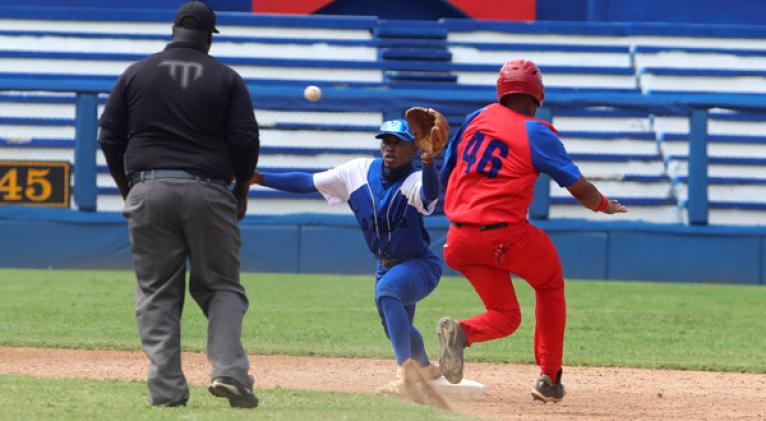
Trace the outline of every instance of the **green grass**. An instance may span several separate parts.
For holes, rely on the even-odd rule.
[[[146,400],[146,385],[140,382],[46,379],[23,376],[10,376],[0,375],[0,404],[3,419],[34,420],[169,420],[212,420],[221,421],[254,418],[261,420],[351,420],[366,419],[399,421],[428,419],[449,420],[465,419],[465,417],[428,407],[411,404],[397,397],[342,393],[300,391],[285,389],[267,389],[255,390],[263,404],[255,411],[229,408],[227,400],[213,397],[202,387],[192,387],[189,405],[184,408],[158,408],[138,403]]]
[[[764,311],[766,288],[762,286],[572,281],[567,283],[568,322],[564,365],[647,367],[766,373],[766,319]],[[373,276],[243,274],[243,280],[251,302],[242,333],[248,353],[392,358],[393,354],[380,324],[374,305]],[[103,349],[140,349],[133,307],[135,280],[130,271],[0,270],[0,345]],[[435,322],[440,316],[467,317],[482,311],[481,303],[467,282],[460,278],[445,278],[435,292],[418,306],[416,323],[423,333],[431,356],[435,353]],[[524,318],[517,333],[508,338],[474,345],[466,353],[467,360],[480,361],[533,363],[532,338],[534,322],[534,294],[524,281],[516,281],[516,287]],[[183,337],[185,351],[204,351],[206,320],[189,296],[184,314]]]

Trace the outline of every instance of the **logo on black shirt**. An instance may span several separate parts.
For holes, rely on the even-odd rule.
[[[169,75],[180,85],[181,89],[185,89],[189,86],[190,78],[192,82],[202,76],[204,67],[200,63],[191,61],[171,60],[165,60],[159,63],[159,66],[164,67],[168,67]]]

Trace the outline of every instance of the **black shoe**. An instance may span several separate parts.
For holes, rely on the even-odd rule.
[[[188,398],[184,398],[186,399],[177,400],[158,404],[153,404],[153,406],[158,407],[185,407],[187,404]]]
[[[437,325],[437,332],[439,344],[439,365],[444,376],[450,383],[455,384],[460,383],[463,377],[463,371],[464,363],[463,354],[466,340],[460,324],[450,317],[445,317],[440,319]]]
[[[546,403],[551,402],[556,403],[562,400],[566,393],[564,385],[560,383],[560,374],[559,377],[559,382],[554,384],[550,377],[547,375],[541,375],[535,383],[534,387],[531,392],[533,398]]]
[[[230,377],[222,376],[214,379],[208,389],[211,394],[217,397],[227,398],[231,407],[240,408],[254,408],[258,406],[258,399],[251,389],[245,386],[238,381]]]

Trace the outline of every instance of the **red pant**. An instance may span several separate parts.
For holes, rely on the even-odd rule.
[[[562,362],[564,333],[566,320],[566,308],[563,277],[559,256],[550,238],[541,230],[526,222],[517,225],[483,231],[477,226],[470,225],[450,226],[444,250],[445,260],[448,265],[463,274],[471,283],[486,307],[487,312],[459,322],[467,338],[467,344],[502,338],[515,332],[521,322],[521,314],[509,271],[524,279],[536,290],[536,320],[534,346],[536,361],[542,372],[556,381]]]

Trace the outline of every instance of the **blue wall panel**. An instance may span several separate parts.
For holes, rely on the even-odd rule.
[[[300,273],[335,273],[358,274],[373,274],[375,270],[375,261],[368,249],[359,228],[355,225],[350,227],[334,226],[303,226],[300,231]]]
[[[275,272],[286,272],[295,273],[299,272],[299,228],[294,225],[286,225],[262,226],[254,224],[244,223],[241,228],[242,245],[240,255],[242,271]]]
[[[72,268],[105,269],[132,268],[132,263],[127,224],[118,222],[101,224],[73,221],[50,221],[28,220],[22,221],[0,220],[0,267],[31,268]]]
[[[766,227],[707,226],[695,227],[674,224],[614,223],[571,220],[551,220],[535,223],[551,236],[560,254],[566,277],[570,279],[611,279],[766,284]],[[132,269],[127,224],[120,214],[81,212],[57,209],[37,209],[15,206],[0,207],[0,267],[57,268]],[[246,218],[241,225],[243,243],[241,253],[242,271],[306,273],[373,274],[375,267],[374,261],[353,218],[322,215]],[[429,217],[426,222],[432,237],[432,250],[441,257],[448,225],[444,217]],[[445,275],[460,275],[453,271],[445,266]]]
[[[546,21],[581,21],[586,20],[587,16],[586,12],[587,8],[586,0],[569,0],[565,1],[557,0],[537,0],[537,6],[536,10],[537,20]]]
[[[462,274],[455,270],[448,267],[444,261],[443,247],[446,241],[448,229],[447,227],[435,227],[426,225],[431,237],[431,245],[430,249],[440,258],[442,262],[443,276],[462,276]],[[429,219],[425,220],[429,222]]]
[[[723,0],[674,0],[669,8],[667,0],[569,0],[565,1],[555,0],[537,0],[537,21],[592,21],[615,22],[654,22],[708,24],[763,25],[766,21],[766,3],[762,0],[738,0],[734,2]]]
[[[667,0],[537,0],[536,17],[538,21],[552,21],[569,22],[573,21],[673,23],[744,25],[766,25],[766,4],[761,0],[738,0],[734,2],[725,0],[674,0],[669,8]],[[365,2],[353,0],[337,0],[318,10],[319,14],[332,15],[377,16],[383,19],[400,20],[416,19],[433,20],[440,18],[463,18],[465,14],[444,0],[422,0],[415,2],[408,0],[390,0],[386,2]],[[111,0],[26,0],[22,2],[15,0],[0,0],[0,6],[20,8],[27,7],[55,7],[64,9],[89,8],[99,8],[116,11],[130,9],[136,11],[174,10],[185,0],[135,0],[118,2]],[[248,12],[252,9],[250,0],[206,0],[214,9],[221,12],[228,11]]]
[[[586,5],[588,12],[593,20],[620,22],[669,22],[707,24],[741,24],[757,25],[766,23],[766,6],[763,0],[738,0],[733,2],[728,0],[674,0],[669,8],[667,0],[587,0]]]
[[[766,237],[761,238],[760,250],[761,258],[759,263],[760,275],[760,284],[766,284]]]
[[[175,10],[179,6],[185,2],[182,0],[131,0],[128,2],[119,2],[112,0],[25,0],[23,5],[34,7],[85,7],[141,9],[142,8],[156,9],[163,8]],[[0,5],[13,6],[20,6],[19,0],[0,0]]]
[[[718,235],[635,232],[612,232],[609,245],[609,275],[611,279],[703,282],[736,283],[760,283],[760,262],[762,257],[760,245],[762,240],[757,236],[733,235]]]
[[[562,265],[565,278],[594,279],[606,279],[607,275],[608,245],[608,235],[604,232],[548,232],[555,245],[561,258]]]
[[[465,17],[464,13],[447,2],[440,0],[388,0],[384,2],[372,2],[353,0],[336,0],[314,12],[316,14],[339,15],[377,16],[383,19],[409,19],[432,20],[447,17]]]
[[[217,12],[220,11],[235,11],[250,12],[252,9],[252,2],[249,0],[206,0],[206,3]]]
[[[120,2],[112,0],[25,0],[23,5],[37,7],[88,7],[122,9],[167,9],[176,10],[186,0],[133,0]],[[236,11],[249,12],[252,8],[251,0],[206,0],[205,2],[217,11]],[[19,0],[0,0],[0,5],[9,6],[19,6]]]

